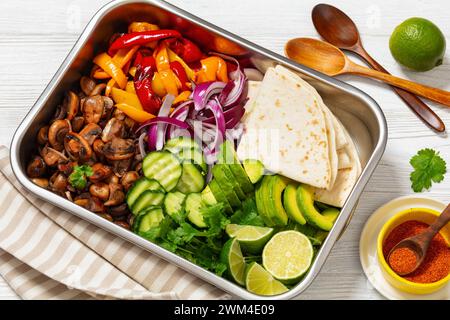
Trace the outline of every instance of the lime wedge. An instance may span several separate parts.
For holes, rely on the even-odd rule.
[[[293,283],[298,281],[310,267],[314,253],[312,244],[306,236],[297,231],[290,230],[278,233],[271,238],[264,248],[262,255],[263,266],[269,273],[277,279],[285,283]]]
[[[247,290],[253,293],[261,295],[270,296],[281,294],[289,290],[288,288],[278,281],[273,278],[271,274],[266,271],[262,266],[255,262],[251,263],[247,270],[246,279],[245,281]]]
[[[228,271],[229,274],[234,281],[241,285],[245,285],[245,273],[246,265],[238,240],[233,238],[226,242],[222,249],[221,254],[221,261],[227,265]]]
[[[246,225],[228,224],[226,227],[226,233],[232,238],[236,238],[239,242],[243,250],[247,252],[255,254],[259,254],[262,250],[264,246],[270,239],[273,233],[273,228],[252,226]]]

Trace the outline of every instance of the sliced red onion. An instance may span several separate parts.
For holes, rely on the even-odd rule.
[[[158,114],[158,117],[168,117],[170,113],[170,110],[174,100],[175,100],[175,96],[167,93]],[[157,125],[157,135],[156,144],[155,146],[156,150],[162,150],[163,147],[165,143],[165,133],[167,128],[167,124],[161,123]]]
[[[232,107],[224,111],[224,116],[227,123],[233,119],[239,118],[238,119],[237,121],[240,121],[242,117],[245,112],[244,106],[243,104],[239,104],[237,105]],[[214,115],[210,117],[205,119],[204,118],[203,122],[208,123],[214,123],[215,121]],[[227,124],[227,128],[231,128],[228,126]]]
[[[215,151],[217,146],[221,144],[223,141],[224,136],[225,138],[226,125],[222,107],[217,99],[215,99],[208,102],[207,107],[213,114],[215,118],[216,126],[216,133],[215,138],[213,142],[209,148],[213,151]]]
[[[138,144],[139,150],[142,157],[142,160],[146,155],[144,143],[144,140],[147,134],[148,133],[144,132],[139,136]]]
[[[152,125],[148,130],[148,136],[147,143],[149,151],[155,151],[156,149],[157,140],[158,134],[158,126],[154,125]]]
[[[182,121],[168,117],[156,117],[147,121],[140,127],[135,131],[138,132],[144,128],[151,126],[155,124],[162,123],[179,127],[183,129],[188,129],[189,125]]]
[[[248,79],[248,80],[257,81],[262,81],[264,77],[264,76],[259,70],[252,68],[244,68],[244,73]]]
[[[203,110],[210,99],[214,94],[218,94],[222,92],[226,85],[226,83],[218,81],[213,82],[207,82],[199,84],[194,88],[193,97],[195,109],[197,111]]]

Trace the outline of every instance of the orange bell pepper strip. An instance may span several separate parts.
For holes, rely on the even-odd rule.
[[[116,81],[120,88],[124,89],[125,88],[128,81],[127,77],[120,67],[109,55],[105,53],[100,54],[94,58],[93,62],[101,68]]]
[[[117,87],[117,84],[115,80],[111,78],[107,83],[105,91],[105,96],[109,97],[111,94],[113,88]]]
[[[136,108],[125,103],[120,103],[115,105],[117,109],[121,110],[123,112],[129,117],[139,123],[142,123],[151,119],[155,118],[155,116],[149,113],[142,110]]]
[[[173,102],[173,106],[174,105],[187,101],[191,95],[192,92],[190,91],[184,91],[178,95]]]
[[[193,80],[195,76],[195,72],[187,65],[185,61],[183,61],[181,57],[180,57],[174,52],[171,49],[167,48],[167,50],[169,57],[170,62],[174,62],[177,61],[181,64],[185,71],[189,79],[189,80]]]
[[[205,59],[202,59],[201,62],[202,67],[201,68],[196,75],[197,79],[197,83],[209,82],[218,80],[224,82],[228,82],[228,75],[226,62],[221,58],[216,56],[212,56]]]
[[[112,58],[115,63],[122,69],[129,63],[139,48],[139,46],[133,46],[135,47],[121,49],[115,54],[113,58]],[[93,73],[93,77],[96,79],[108,79],[112,77],[109,74],[104,71],[100,69],[98,69]]]
[[[133,22],[129,25],[128,29],[128,33],[140,32],[156,30],[159,30],[159,26],[154,24],[151,24],[147,22]]]
[[[182,85],[180,81],[172,70],[168,69],[170,70],[166,70],[159,72],[162,82],[168,94],[171,94],[175,96],[175,97],[178,96],[178,88],[179,90],[182,86]]]
[[[162,44],[154,51],[154,56],[158,72],[164,71],[170,69],[170,62],[168,53],[167,48],[166,46]]]
[[[117,104],[126,104],[140,110],[144,110],[137,95],[117,88],[112,88],[111,94],[113,101]]]
[[[152,79],[152,90],[160,97],[164,97],[167,93],[167,91],[165,87],[161,77],[159,73],[157,72],[155,72]]]

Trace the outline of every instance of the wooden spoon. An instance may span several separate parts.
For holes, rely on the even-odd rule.
[[[401,241],[395,246],[391,250],[388,255],[387,260],[388,262],[392,253],[396,250],[400,248],[407,248],[411,250],[415,253],[416,257],[416,263],[415,267],[407,272],[402,273],[398,272],[399,275],[404,276],[413,273],[423,262],[431,242],[434,237],[439,231],[442,228],[450,221],[450,203],[446,208],[436,220],[433,224],[432,224],[425,230],[423,232],[412,237],[407,238]]]
[[[403,79],[359,65],[353,62],[338,48],[326,42],[320,40],[309,38],[297,38],[289,41],[285,47],[285,53],[291,59],[310,68],[326,74],[330,76],[335,76],[343,74],[354,74],[370,78],[377,79],[394,86],[402,88],[408,91],[450,107],[450,92],[443,90],[426,86],[407,80]]]
[[[314,7],[312,11],[312,18],[314,26],[320,35],[328,42],[341,49],[353,52],[365,60],[373,69],[389,74],[390,73],[386,70],[369,55],[363,46],[358,29],[354,22],[343,12],[337,8],[326,4],[319,4]],[[445,125],[436,113],[416,96],[402,89],[395,87],[391,87],[409,107],[420,118],[431,128],[439,132],[445,132]]]

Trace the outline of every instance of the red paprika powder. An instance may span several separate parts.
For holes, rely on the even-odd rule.
[[[438,233],[431,242],[430,246],[422,264],[416,271],[404,277],[407,280],[418,283],[430,283],[438,281],[447,276],[450,272],[450,249],[446,241],[440,233]],[[383,254],[386,260],[391,249],[403,239],[416,235],[429,227],[429,225],[419,221],[411,220],[401,224],[392,230],[386,238],[383,244]],[[403,268],[407,269],[414,262],[410,254],[404,251],[391,258],[392,267],[399,271]]]

